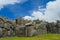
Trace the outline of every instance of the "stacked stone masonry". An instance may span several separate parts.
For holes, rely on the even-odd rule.
[[[31,21],[32,20],[25,20],[22,18],[21,17],[17,19],[11,21],[7,18],[4,18],[0,17],[0,37],[15,36],[24,36],[28,37],[31,36],[35,36],[49,33],[55,33],[60,34],[60,21],[58,21],[54,23],[55,22],[50,23],[43,21],[37,20],[39,19],[35,20]]]

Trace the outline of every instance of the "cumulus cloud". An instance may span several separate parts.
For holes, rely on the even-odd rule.
[[[30,16],[24,16],[26,17],[22,17],[26,20],[27,19],[28,20],[32,20],[32,17]]]
[[[38,11],[33,11],[32,15],[30,16],[34,16],[31,18],[36,19],[38,19],[50,22],[56,22],[56,20],[60,20],[60,0],[55,0],[57,1],[51,1],[46,4],[46,7],[44,12],[41,12],[41,9],[39,7]],[[43,13],[44,13],[44,14],[43,15]]]
[[[45,12],[44,20],[51,22],[52,20],[52,22],[58,20],[60,20],[60,0],[56,0],[56,1],[51,2],[53,1],[47,3],[46,9]]]
[[[28,1],[26,0],[0,0],[0,11],[1,9],[2,8],[6,5],[10,4],[14,5],[12,4],[23,2]]]

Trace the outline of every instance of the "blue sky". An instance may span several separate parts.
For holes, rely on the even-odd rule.
[[[51,1],[54,1],[52,0],[28,0],[24,2],[23,3],[24,0],[20,3],[16,3],[12,5],[13,4],[5,5],[4,6],[0,11],[0,16],[8,17],[9,19],[13,19],[17,18],[21,16],[23,17],[26,16],[31,16],[32,11],[37,11],[38,10],[38,6],[42,6],[42,8],[45,8],[47,3]]]

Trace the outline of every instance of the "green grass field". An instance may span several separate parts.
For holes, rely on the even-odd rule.
[[[43,35],[31,37],[8,37],[0,38],[0,40],[60,40],[60,34],[45,34]]]

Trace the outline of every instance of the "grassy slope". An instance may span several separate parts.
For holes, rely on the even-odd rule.
[[[60,40],[60,34],[44,34],[46,35],[42,35],[33,37],[10,37],[0,38],[0,40]]]

